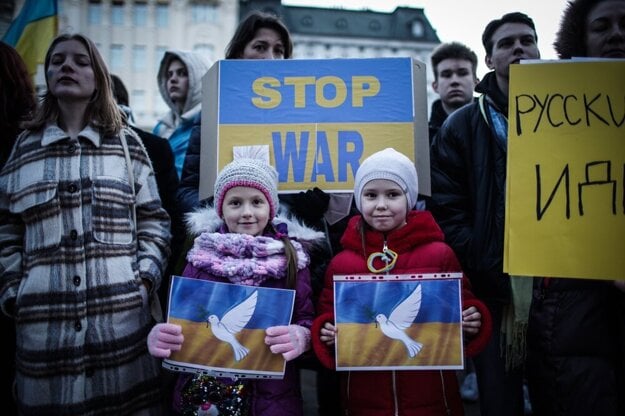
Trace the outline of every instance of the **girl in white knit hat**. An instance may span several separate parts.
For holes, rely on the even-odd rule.
[[[312,341],[315,352],[322,363],[329,368],[335,368],[334,344],[337,331],[334,322],[333,276],[338,275],[359,275],[385,273],[402,274],[460,272],[461,268],[451,248],[445,244],[443,234],[429,212],[414,210],[418,193],[418,182],[415,166],[409,158],[390,147],[372,155],[363,161],[356,173],[354,187],[355,202],[361,214],[352,217],[341,241],[344,250],[333,258],[326,272],[325,283],[317,309],[318,315],[312,327]],[[455,370],[396,370],[392,371],[355,371],[339,373],[343,411],[350,415],[395,415],[399,414],[456,415],[464,414]],[[489,313],[485,306],[470,293],[468,280],[463,277],[463,332],[469,339],[464,352],[469,356],[478,352],[485,346],[491,331]]]
[[[180,375],[174,390],[172,409],[178,414],[200,414],[200,410],[215,407],[219,415],[294,416],[303,414],[299,375],[296,367],[291,361],[310,349],[310,328],[314,315],[309,269],[309,256],[305,247],[323,238],[323,233],[317,232],[287,218],[276,216],[278,209],[278,174],[272,166],[258,159],[244,157],[236,159],[224,167],[217,177],[214,188],[214,207],[203,208],[188,216],[189,232],[198,236],[186,257],[187,263],[182,276],[227,283],[254,286],[295,289],[296,293],[291,325],[266,328],[265,342],[274,354],[282,354],[287,362],[284,378],[280,380],[223,380],[203,375]],[[181,326],[167,323],[155,325],[148,336],[149,352],[156,357],[164,358],[181,349],[184,339]]]

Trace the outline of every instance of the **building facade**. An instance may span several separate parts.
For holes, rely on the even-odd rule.
[[[389,14],[367,10],[350,10],[338,8],[320,8],[283,5],[280,0],[59,0],[59,32],[80,32],[94,40],[112,72],[123,80],[130,92],[130,102],[138,125],[149,130],[155,125],[157,118],[168,109],[160,96],[156,80],[159,63],[165,51],[169,49],[199,50],[205,53],[212,62],[223,58],[225,49],[240,19],[254,8],[279,15],[292,33],[295,59],[358,58],[385,57],[411,57],[428,64],[432,50],[441,42],[421,8],[399,7]],[[432,76],[428,70],[428,102],[435,98],[430,86]],[[17,0],[9,10],[19,11],[24,0]],[[43,75],[39,73],[36,83],[44,85]]]

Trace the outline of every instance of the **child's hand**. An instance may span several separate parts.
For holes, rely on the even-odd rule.
[[[478,333],[481,326],[481,314],[475,306],[471,306],[462,312],[462,328],[464,333],[468,335],[474,335]]]
[[[334,345],[337,331],[337,329],[335,326],[329,322],[326,322],[320,331],[320,340],[328,346]]]
[[[281,353],[287,362],[297,357],[310,348],[310,330],[302,326],[293,324],[286,326],[273,326],[266,329],[265,343],[270,346],[270,350],[275,354]]]
[[[148,350],[152,356],[159,358],[165,358],[169,357],[172,351],[179,351],[185,338],[182,334],[182,329],[180,325],[165,323],[159,323],[154,326],[150,332],[147,339]]]

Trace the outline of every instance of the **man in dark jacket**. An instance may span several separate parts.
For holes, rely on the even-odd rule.
[[[464,44],[457,42],[440,44],[432,53],[431,60],[434,77],[432,88],[441,97],[432,103],[429,124],[429,134],[430,144],[449,114],[472,101],[474,89],[478,82],[476,72],[478,63],[476,54]]]
[[[432,197],[428,205],[445,233],[447,243],[453,248],[472,284],[476,296],[485,302],[489,308],[493,319],[493,335],[486,349],[474,359],[479,388],[481,415],[522,415],[524,411],[522,361],[515,361],[508,347],[510,339],[502,338],[501,323],[509,321],[512,302],[512,286],[509,276],[503,272],[503,254],[508,104],[509,65],[518,63],[523,59],[535,59],[540,57],[534,23],[526,14],[516,12],[507,14],[489,23],[483,33],[482,40],[486,53],[486,64],[490,70],[475,89],[482,94],[479,100],[454,112],[442,126],[432,145],[431,152],[432,184]]]

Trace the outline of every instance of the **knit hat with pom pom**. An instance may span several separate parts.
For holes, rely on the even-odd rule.
[[[218,175],[215,182],[214,191],[215,207],[219,216],[222,217],[222,207],[225,195],[231,188],[240,186],[245,187],[252,187],[262,192],[265,196],[270,206],[270,218],[274,218],[278,208],[278,174],[275,168],[260,159],[248,158],[236,158],[224,167]]]

